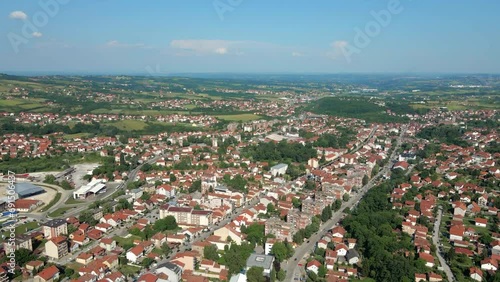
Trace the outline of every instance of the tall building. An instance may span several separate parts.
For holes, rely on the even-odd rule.
[[[54,219],[50,221],[49,221],[44,224],[43,225],[43,230],[44,236],[46,239],[50,239],[61,235],[67,235],[68,233],[67,228],[67,224],[66,220],[62,219]]]

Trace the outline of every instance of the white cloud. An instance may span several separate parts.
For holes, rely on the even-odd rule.
[[[13,19],[26,20],[27,18],[27,14],[22,11],[14,11],[9,14],[9,18]]]
[[[217,48],[215,51],[215,53],[222,55],[227,54],[228,50],[227,48],[221,47],[222,48]]]
[[[344,55],[345,50],[349,43],[348,42],[343,40],[338,40],[340,41],[335,41],[330,44],[330,46],[334,49],[328,52],[327,51],[327,56],[331,58],[332,59],[336,59],[343,55]]]
[[[295,51],[290,54],[294,57],[300,57],[304,55],[300,52],[295,52]]]
[[[212,55],[230,55],[241,56],[253,50],[268,51],[278,48],[277,46],[269,43],[253,41],[242,41],[220,40],[190,39],[186,40],[172,40],[170,43],[170,47],[175,51],[176,55],[180,56],[197,55],[195,56]]]
[[[40,32],[34,32],[33,31],[32,36],[38,38],[43,36],[44,35]]]
[[[191,54],[200,55],[215,54],[224,55],[230,53],[230,46],[233,46],[238,43],[236,41],[218,40],[172,40],[169,46],[175,49],[178,49],[183,52],[180,54]]]

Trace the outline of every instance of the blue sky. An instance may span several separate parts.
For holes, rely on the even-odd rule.
[[[185,72],[306,73],[373,72],[417,72],[500,73],[500,19],[497,14],[500,9],[500,1],[479,1],[454,0],[452,5],[449,1],[417,0],[350,0],[346,1],[328,0],[307,1],[301,0],[180,0],[158,1],[120,0],[18,0],[14,1],[0,1],[0,72],[107,73],[145,73],[160,74]],[[51,3],[57,10],[44,8],[43,3]]]

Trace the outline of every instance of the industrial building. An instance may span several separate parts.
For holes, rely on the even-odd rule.
[[[97,179],[93,180],[89,183],[81,187],[77,190],[73,192],[73,195],[74,199],[84,199],[88,197],[88,196],[95,195],[102,192],[105,192],[106,185],[105,184],[105,180],[101,179]]]

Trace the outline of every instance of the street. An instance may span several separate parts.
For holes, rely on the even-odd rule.
[[[446,261],[442,256],[441,251],[441,249],[439,245],[439,230],[441,222],[442,216],[442,206],[439,206],[439,207],[436,220],[434,224],[433,237],[433,244],[435,245],[436,249],[436,254],[441,265],[448,278],[448,281],[455,281],[454,275],[453,274],[449,266]]]
[[[390,170],[395,159],[398,148],[401,146],[401,141],[406,131],[406,126],[402,126],[400,135],[397,140],[397,143],[392,152],[387,163],[365,186],[360,189],[358,193],[342,204],[341,208],[333,214],[332,218],[326,222],[321,226],[319,231],[311,236],[306,243],[304,243],[297,247],[293,256],[288,260],[288,264],[282,268],[286,270],[286,277],[284,281],[293,281],[294,277],[297,277],[296,272],[300,271],[304,266],[299,268],[298,265],[305,255],[313,251],[316,244],[323,236],[339,222],[343,215],[342,211],[346,208],[351,208],[357,205],[366,192],[374,186],[379,178],[384,175]]]

